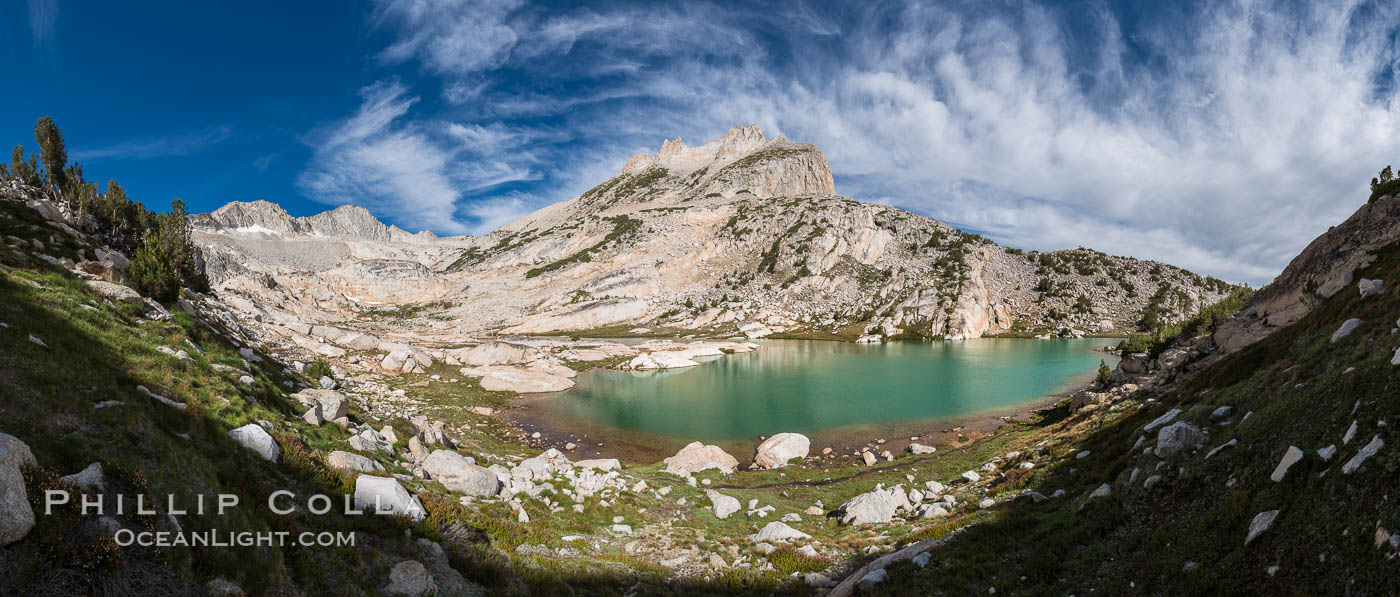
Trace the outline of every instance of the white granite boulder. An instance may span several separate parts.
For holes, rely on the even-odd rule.
[[[280,456],[280,448],[274,439],[259,425],[251,423],[242,427],[229,431],[228,436],[246,448],[253,451],[265,460],[276,462]]]
[[[1205,433],[1193,424],[1184,421],[1180,421],[1158,429],[1156,445],[1154,449],[1156,456],[1165,460],[1173,459],[1184,452],[1197,449],[1207,443],[1208,439]]]
[[[343,472],[371,473],[385,471],[384,467],[377,462],[369,458],[349,452],[337,450],[327,455],[327,465],[336,470]]]
[[[687,445],[671,457],[663,460],[666,467],[666,472],[683,476],[708,469],[718,469],[726,474],[731,473],[738,467],[738,460],[717,446],[713,445],[705,445],[697,441]]]
[[[574,386],[573,380],[563,377],[540,371],[500,366],[495,366],[490,368],[489,372],[481,378],[481,387],[488,391],[507,391],[519,393],[535,393],[554,392],[568,390]]]
[[[751,541],[758,542],[774,542],[798,540],[810,538],[810,535],[797,530],[782,522],[775,521],[767,524],[757,533],[748,537]]]
[[[733,497],[724,495],[714,490],[707,490],[706,495],[710,500],[716,517],[720,519],[724,519],[736,512],[742,507],[738,499]]]
[[[333,421],[348,415],[349,402],[344,395],[337,391],[325,389],[306,389],[291,395],[303,405],[309,408],[316,405],[320,405],[323,421]]]
[[[355,485],[354,502],[356,508],[368,511],[372,508],[378,513],[403,515],[415,520],[422,520],[426,515],[426,511],[419,500],[400,485],[396,478],[361,475],[357,477]]]
[[[808,456],[810,449],[810,441],[806,436],[796,433],[779,433],[762,442],[757,448],[755,462],[760,467],[771,469],[785,466],[790,460],[804,458]]]
[[[36,466],[37,462],[28,446],[19,439],[0,432],[0,548],[25,537],[35,524],[34,514],[29,504],[22,469]]]
[[[877,488],[872,491],[855,496],[842,505],[838,510],[839,521],[846,524],[888,524],[901,509],[909,509],[910,505],[907,496],[899,486],[887,489]]]
[[[474,464],[456,452],[448,450],[434,450],[422,463],[423,469],[449,490],[461,492],[470,495],[488,496],[497,494],[501,486],[501,481],[493,471]]]

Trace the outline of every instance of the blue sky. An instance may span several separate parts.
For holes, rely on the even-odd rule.
[[[33,119],[49,114],[65,129],[71,154],[94,180],[116,179],[135,197],[158,209],[177,196],[199,212],[236,200],[269,199],[302,216],[342,203],[364,204],[389,223],[446,234],[483,233],[533,209],[577,195],[617,171],[630,154],[656,151],[664,137],[703,143],[735,125],[757,123],[769,134],[815,143],[828,154],[841,195],[898,206],[987,234],[1002,243],[1041,250],[1080,246],[1165,261],[1235,281],[1267,282],[1313,237],[1348,215],[1366,199],[1366,183],[1383,164],[1400,161],[1400,104],[1394,84],[1400,11],[1390,2],[1040,2],[527,3],[522,0],[373,0],[366,2],[133,3],[8,0],[0,10],[0,70],[10,88],[0,93],[0,144],[31,143]]]

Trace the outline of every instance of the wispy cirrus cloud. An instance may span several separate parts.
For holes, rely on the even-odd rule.
[[[511,182],[536,179],[538,175],[523,163],[531,159],[518,153],[510,158],[492,158],[503,141],[521,136],[503,127],[468,126],[434,121],[411,120],[404,118],[420,98],[408,95],[407,87],[396,81],[383,81],[361,89],[362,103],[356,114],[313,135],[308,140],[314,151],[309,167],[298,177],[298,186],[313,199],[330,204],[360,204],[389,215],[403,227],[432,229],[440,233],[455,234],[481,231],[459,216],[458,201],[464,196]],[[488,213],[469,208],[464,211],[470,217]]]
[[[1042,250],[1085,245],[1114,253],[1159,259],[1236,281],[1266,282],[1310,239],[1347,215],[1365,198],[1365,184],[1380,166],[1400,156],[1397,35],[1400,8],[1387,3],[1304,4],[1267,1],[1156,5],[1083,5],[895,2],[838,4],[802,3],[753,8],[709,4],[615,3],[588,9],[545,10],[519,1],[378,0],[374,23],[396,36],[378,59],[395,64],[418,64],[426,77],[416,85],[438,86],[444,105],[394,115],[395,130],[433,142],[442,156],[459,229],[479,230],[511,210],[521,212],[570,197],[613,173],[630,152],[654,150],[664,136],[703,141],[739,124],[757,122],[769,133],[815,143],[828,154],[842,194],[896,205],[981,231],[1004,243]],[[495,180],[530,183],[492,187]]]
[[[54,34],[59,12],[58,0],[28,0],[27,4],[29,15],[29,23],[32,40],[37,44],[46,44]]]
[[[132,139],[105,146],[80,148],[70,151],[70,159],[77,162],[116,159],[146,159],[183,156],[195,154],[230,138],[233,133],[232,127],[219,125],[192,132],[183,132],[154,137]]]

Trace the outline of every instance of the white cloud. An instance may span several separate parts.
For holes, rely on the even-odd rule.
[[[92,161],[107,159],[143,159],[190,155],[227,140],[232,134],[233,130],[230,126],[220,125],[193,132],[175,133],[159,137],[151,137],[127,140],[103,147],[77,148],[70,152],[70,159],[75,162]]]
[[[471,203],[466,209],[477,223],[470,229],[471,234],[481,235],[489,233],[499,227],[533,211],[532,205],[536,205],[539,201],[531,196],[520,194],[512,194],[504,196],[497,197]]]
[[[384,50],[380,58],[394,63],[418,56],[429,69],[440,74],[470,72],[500,65],[518,40],[515,32],[505,21],[507,15],[522,5],[523,0],[379,0],[377,4],[377,19],[411,32]]]
[[[59,12],[58,0],[28,0],[29,20],[31,35],[36,44],[44,44],[51,38],[54,32]]]
[[[418,99],[406,96],[407,90],[397,82],[373,84],[361,90],[364,101],[355,116],[328,128],[319,138],[310,141],[315,151],[310,166],[298,179],[299,186],[314,199],[331,204],[362,204],[377,212],[392,215],[394,221],[406,227],[425,227],[445,233],[461,233],[466,228],[455,219],[455,202],[461,195],[445,171],[451,160],[450,154],[412,126],[396,124]]]
[[[427,228],[443,234],[457,234],[479,229],[481,219],[498,220],[514,202],[496,202],[491,210],[483,209],[473,203],[463,210],[467,219],[459,218],[459,203],[464,196],[509,183],[539,179],[539,174],[530,168],[534,158],[528,151],[500,152],[504,143],[518,143],[538,135],[532,131],[513,131],[502,125],[478,126],[407,118],[419,98],[408,95],[408,89],[398,81],[377,82],[361,89],[362,102],[358,111],[349,118],[331,125],[307,139],[314,152],[310,165],[298,178],[298,184],[309,197],[328,204],[361,204],[401,226],[414,229]]]
[[[1039,250],[1082,246],[1169,262],[1236,281],[1266,282],[1313,237],[1347,216],[1365,199],[1367,181],[1381,165],[1400,157],[1396,32],[1400,8],[1374,3],[1314,5],[1261,1],[1222,3],[1191,13],[1169,5],[1124,20],[1104,5],[1062,9],[1031,3],[1009,9],[970,4],[792,4],[779,9],[740,9],[703,3],[626,5],[567,11],[544,10],[514,2],[382,1],[375,16],[398,37],[381,57],[394,62],[415,61],[444,84],[444,96],[465,111],[414,121],[400,112],[391,118],[420,139],[440,134],[444,176],[466,194],[506,181],[539,181],[525,193],[507,190],[475,208],[477,198],[458,199],[479,228],[503,207],[510,213],[572,196],[609,176],[635,150],[653,151],[664,136],[704,142],[736,124],[759,123],[767,132],[817,144],[830,157],[841,193],[886,202],[982,231],[1005,243]]]

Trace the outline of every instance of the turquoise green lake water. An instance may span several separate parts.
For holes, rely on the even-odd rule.
[[[724,442],[783,432],[809,433],[836,427],[955,418],[988,411],[1004,410],[1046,398],[1093,373],[1102,358],[1112,367],[1117,358],[1092,350],[1111,342],[1103,339],[1069,340],[981,339],[951,342],[895,342],[871,345],[824,341],[764,340],[756,352],[707,358],[699,367],[658,371],[593,370],[580,374],[572,391],[548,396],[535,407],[549,412],[550,417],[597,428],[625,429],[668,438]]]

